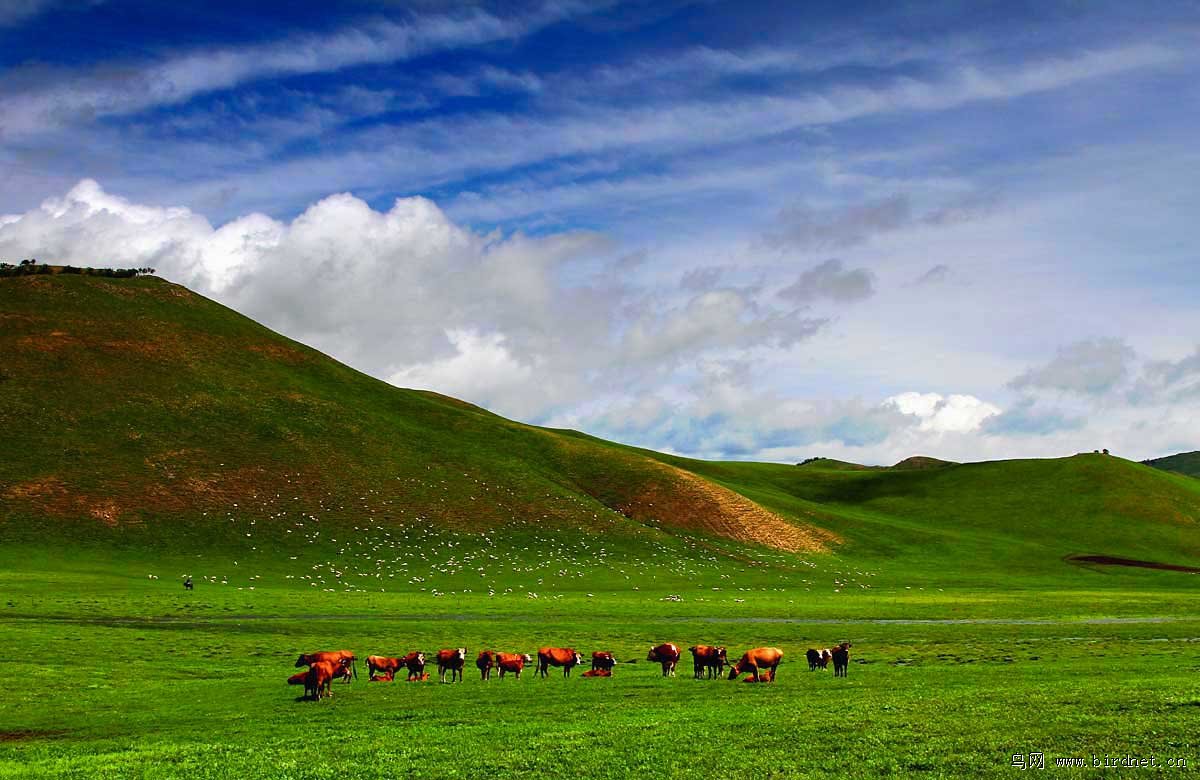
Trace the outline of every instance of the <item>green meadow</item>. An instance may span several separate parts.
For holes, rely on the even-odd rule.
[[[0,279],[0,668],[0,777],[742,777],[1011,776],[1024,770],[1119,775],[1153,770],[1094,766],[1093,761],[1153,760],[1164,774],[1200,767],[1200,578],[1200,480],[1103,455],[959,464],[916,458],[886,469],[821,460],[801,465],[693,461],[510,421],[450,398],[389,387],[162,279],[46,275]],[[464,646],[470,652],[465,682],[369,683],[361,660],[358,680],[313,703],[285,684],[299,652],[347,648],[364,657]],[[693,680],[687,653],[673,679],[644,659],[651,644],[724,644],[733,658],[752,646],[777,645],[786,653],[775,684]],[[614,652],[620,661],[611,680],[551,677],[481,681],[471,662],[480,649],[533,653],[545,644]],[[804,651],[852,641],[849,677],[808,671]],[[1014,768],[1013,756],[1042,753],[1045,771]],[[1142,561],[1142,567],[1088,562],[1079,556]],[[1055,759],[1082,760],[1084,768],[1057,768]]]

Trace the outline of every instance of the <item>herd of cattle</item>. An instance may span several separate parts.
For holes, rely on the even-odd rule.
[[[774,682],[777,668],[783,658],[783,651],[774,647],[761,647],[748,650],[735,663],[729,664],[726,647],[699,645],[687,648],[692,655],[695,679],[719,679],[729,667],[728,679],[733,680],[746,673],[745,682]],[[305,697],[314,700],[332,695],[331,684],[336,678],[349,682],[357,677],[356,656],[349,649],[301,654],[294,665],[309,668],[288,678],[288,685],[305,685]],[[428,656],[422,652],[412,652],[402,657],[366,656],[369,678],[371,682],[391,682],[398,672],[406,672],[408,682],[427,682],[431,677],[425,669]],[[509,672],[519,679],[525,666],[534,664],[532,655],[484,650],[478,654],[475,662],[483,680],[490,680],[494,670],[502,678]],[[569,677],[573,668],[584,664],[584,657],[573,648],[544,647],[538,650],[535,672],[546,678],[551,666],[561,668],[565,677]],[[832,660],[835,676],[846,677],[848,668],[850,641],[822,650],[809,649],[806,654],[810,671],[825,669]],[[441,683],[461,681],[468,656],[466,648],[442,649],[435,657]],[[679,647],[671,642],[650,648],[646,660],[661,664],[663,676],[673,676],[682,654]],[[583,673],[583,677],[611,677],[617,661],[611,651],[592,652],[590,669]]]

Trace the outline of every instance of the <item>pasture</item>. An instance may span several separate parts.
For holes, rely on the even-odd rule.
[[[743,589],[733,594],[640,587],[590,572],[587,581],[535,599],[525,594],[332,592],[267,581],[250,590],[201,582],[188,594],[165,568],[157,581],[140,572],[155,563],[128,553],[78,558],[51,573],[6,554],[0,580],[5,696],[0,699],[0,777],[477,777],[481,776],[596,777],[1013,776],[1012,755],[1042,752],[1047,757],[1127,756],[1200,761],[1200,620],[1192,609],[1191,575],[1148,571],[1101,573],[1080,570],[1068,588],[1009,591],[890,587],[811,593],[797,576],[772,566],[729,569]],[[359,680],[322,702],[296,701],[300,689],[284,685],[299,651],[348,647],[359,653],[399,654],[464,645],[470,652],[465,683],[368,683],[362,662]],[[787,653],[775,685],[693,680],[686,653],[678,677],[666,680],[644,654],[657,641],[726,644],[732,656],[753,645],[778,645]],[[532,653],[542,643],[613,651],[620,661],[611,680],[551,677],[481,681],[471,662],[481,648]],[[848,679],[808,671],[803,651],[847,639],[854,643]]]

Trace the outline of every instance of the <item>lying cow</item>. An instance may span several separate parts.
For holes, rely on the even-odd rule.
[[[521,675],[523,668],[526,664],[532,664],[534,659],[528,654],[504,653],[497,653],[495,660],[499,673],[502,680],[507,672],[512,672],[518,680]]]
[[[430,674],[427,672],[423,672],[416,676],[409,676],[406,682],[427,682],[430,678]]]
[[[489,650],[484,650],[477,655],[476,665],[481,673],[481,679],[486,681],[490,679],[491,671],[496,665],[496,653]]]
[[[583,663],[583,656],[572,648],[543,647],[538,650],[538,672],[544,679],[548,674],[549,666],[563,667],[564,677],[569,677],[572,668]]]
[[[666,643],[651,648],[646,659],[652,662],[660,662],[663,676],[674,676],[676,667],[681,655],[680,651],[678,646],[672,643]]]
[[[694,671],[695,679],[706,679],[719,678],[723,673],[724,667],[728,664],[726,648],[722,646],[710,646],[700,645],[689,648],[689,652],[693,655]]]
[[[612,652],[606,651],[596,651],[592,653],[591,666],[591,671],[601,670],[611,672],[617,662]]]
[[[325,651],[301,654],[295,663],[295,667],[310,666],[315,662],[322,661],[327,661],[335,663],[345,663],[349,669],[351,674],[345,677],[345,682],[350,683],[351,676],[356,679],[357,675],[355,662],[356,658],[353,652],[348,650],[340,650],[338,651]]]
[[[759,680],[763,674],[767,675],[766,681],[774,682],[776,668],[781,661],[783,654],[782,650],[772,647],[762,647],[749,650],[735,663],[731,667],[728,680],[736,680],[741,674],[752,673],[753,680]]]
[[[446,684],[446,672],[451,671],[451,682],[461,681],[467,653],[466,647],[456,649],[443,649],[438,652],[437,661],[440,681]]]
[[[835,677],[846,677],[848,670],[849,654],[850,642],[844,642],[832,651],[832,659],[834,666],[834,673]]]
[[[613,675],[610,669],[598,668],[594,668],[588,671],[587,671],[582,674],[583,677],[592,678],[598,677],[609,678]]]

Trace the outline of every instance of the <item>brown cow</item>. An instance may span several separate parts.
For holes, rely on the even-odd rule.
[[[410,676],[406,682],[425,682],[429,680],[430,676],[428,672],[423,672],[416,676]]]
[[[306,670],[292,675],[288,678],[287,683],[289,685],[303,685],[306,683],[308,675],[308,670]]]
[[[366,658],[369,671],[369,680],[374,681],[377,676],[385,677],[389,680],[393,679],[396,672],[404,666],[403,660],[399,658],[371,655]]]
[[[466,647],[455,649],[443,649],[438,652],[437,659],[440,681],[444,684],[447,670],[451,671],[451,682],[461,681],[467,653]]]
[[[350,674],[348,661],[337,663],[330,661],[314,661],[305,674],[305,695],[312,700],[318,700],[327,696],[332,698],[331,681],[337,677],[348,678]]]
[[[834,666],[834,673],[835,677],[846,677],[848,670],[849,654],[850,642],[844,642],[832,651],[832,659]]]
[[[663,676],[674,676],[677,663],[681,655],[678,646],[672,643],[665,643],[650,649],[647,660],[653,662],[658,662],[661,664]]]
[[[572,668],[583,663],[583,656],[572,648],[561,648],[543,647],[538,650],[538,671],[544,679],[548,674],[548,669],[551,665],[563,668],[564,677],[569,677]]]
[[[504,653],[496,653],[496,665],[502,680],[506,672],[513,672],[518,680],[521,675],[524,665],[533,663],[533,658],[528,654]]]
[[[409,681],[419,678],[425,673],[426,657],[423,652],[415,651],[406,655],[401,661],[403,665],[408,671],[408,677]]]
[[[313,663],[319,661],[329,661],[334,663],[345,662],[354,678],[357,678],[355,662],[356,658],[353,652],[348,650],[340,650],[338,651],[324,651],[301,654],[295,663],[295,667],[309,666]],[[345,676],[346,683],[350,683],[350,676]]]
[[[709,646],[701,645],[688,648],[693,656],[694,668],[694,677],[698,679],[709,678],[707,679],[718,678],[722,675],[724,667],[728,664],[726,648],[722,646]]]
[[[767,675],[766,681],[774,682],[776,669],[781,661],[783,654],[782,650],[772,647],[761,647],[748,650],[731,668],[728,679],[733,681],[746,672],[752,672],[753,679],[758,680],[761,672]]]
[[[612,673],[610,669],[597,668],[584,672],[581,676],[589,678],[597,677],[608,678],[612,676]]]
[[[486,681],[490,679],[491,670],[496,666],[496,653],[490,650],[486,650],[479,653],[476,662],[477,667],[481,673],[481,678]]]
[[[592,653],[591,664],[592,671],[599,670],[605,670],[611,672],[616,663],[616,660],[612,652],[606,651],[596,651]]]
[[[827,668],[828,664],[832,658],[832,649],[826,648],[821,651],[819,664],[821,669],[823,670]]]

